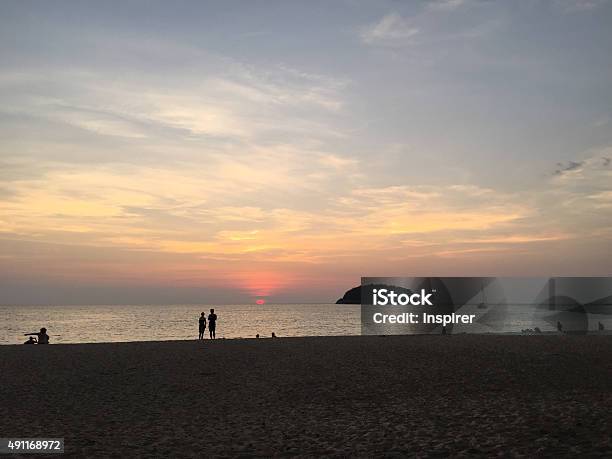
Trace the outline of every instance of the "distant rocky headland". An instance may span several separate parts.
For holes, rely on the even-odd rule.
[[[373,289],[379,289],[384,288],[388,289],[392,288],[394,290],[399,293],[411,293],[410,289],[406,289],[401,287],[385,285],[386,284],[368,284],[364,286],[359,286],[352,288],[344,293],[343,297],[337,300],[335,304],[361,304],[362,293],[363,293],[365,289],[365,295],[371,295]]]

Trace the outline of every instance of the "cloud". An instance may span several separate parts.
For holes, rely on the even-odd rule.
[[[593,10],[601,7],[605,5],[610,4],[610,0],[555,0],[555,4],[565,13],[570,13],[583,12]]]
[[[367,44],[391,45],[404,44],[411,41],[419,32],[419,29],[413,25],[397,13],[391,13],[386,15],[376,23],[363,30],[361,36],[363,42]]]
[[[351,168],[358,164],[358,160],[354,158],[348,157],[342,157],[338,155],[332,154],[321,154],[319,158],[320,164],[325,167],[343,171],[346,172]]]
[[[11,198],[15,196],[15,191],[9,188],[0,186],[0,199],[4,199]]]
[[[101,111],[78,107],[60,106],[50,107],[46,114],[49,120],[55,122],[59,121],[91,132],[99,135],[119,137],[130,139],[143,139],[147,137],[146,128],[137,120],[131,120],[118,113],[105,113]]]
[[[434,11],[453,11],[465,5],[468,2],[465,0],[434,0],[427,3],[427,8]]]
[[[478,4],[478,8],[472,8],[469,15],[463,13],[462,9],[472,3],[464,0],[429,1],[409,17],[403,16],[397,13],[388,13],[377,22],[368,26],[361,30],[360,37],[362,42],[368,45],[392,48],[400,48],[410,46],[418,46],[426,49],[427,55],[422,57],[425,61],[430,61],[433,55],[441,54],[448,58],[447,51],[449,45],[467,40],[473,40],[488,36],[499,30],[504,23],[504,18],[499,8],[495,8],[492,4],[482,3]],[[450,44],[440,47],[441,42]]]
[[[245,156],[238,161],[222,156],[209,163],[207,169],[187,165],[152,168],[75,167],[47,172],[44,177],[21,182],[14,187],[15,195],[4,204],[4,215],[9,216],[4,229],[31,239],[62,242],[68,233],[79,233],[81,242],[86,245],[111,246],[179,253],[203,253],[221,251],[232,253],[251,253],[263,250],[280,249],[285,254],[300,248],[297,258],[305,260],[335,248],[376,245],[389,235],[433,232],[451,229],[486,229],[512,221],[525,215],[527,211],[493,190],[465,185],[442,187],[399,186],[376,188],[360,187],[344,192],[337,186],[349,168],[359,168],[360,164],[331,155],[313,155],[299,168],[284,166],[298,163],[301,151],[281,150],[273,154],[261,151],[259,157]],[[319,171],[321,162],[330,169],[327,177],[312,177],[306,171]],[[248,205],[251,196],[256,196],[257,205]],[[164,192],[158,190],[161,183],[168,184]],[[309,200],[317,198],[317,204],[311,207]],[[29,225],[33,218],[38,222],[35,228]],[[342,234],[343,242],[335,240]]]
[[[598,208],[612,208],[612,190],[607,190],[609,191],[604,191],[592,194],[587,197],[595,202]]]
[[[610,208],[610,171],[605,152],[562,166],[570,171],[552,178],[539,189],[509,192],[467,183],[448,185],[399,185],[377,186],[368,183],[367,165],[331,153],[309,152],[287,146],[275,149],[257,149],[235,157],[211,156],[205,168],[196,164],[168,164],[156,166],[66,166],[12,185],[2,209],[0,232],[9,237],[30,245],[42,243],[58,247],[71,246],[69,253],[47,249],[36,254],[40,269],[62,262],[62,268],[53,274],[76,279],[110,279],[120,274],[125,280],[159,282],[195,286],[217,279],[227,285],[250,285],[255,290],[254,273],[266,271],[281,284],[311,270],[333,266],[343,269],[368,259],[373,269],[383,269],[376,260],[384,260],[387,267],[413,259],[431,260],[437,256],[450,262],[504,253],[515,256],[526,248],[589,238],[593,228],[598,228],[609,217],[593,215],[604,220],[590,221],[589,208],[602,214]],[[362,176],[349,187],[338,186],[349,169]],[[138,274],[148,256],[146,277]],[[328,171],[326,176],[311,175],[324,167]],[[566,205],[578,199],[583,203],[578,207]],[[8,246],[7,255],[19,256]],[[282,287],[268,289],[271,294]]]
[[[582,160],[572,160],[565,162],[561,162],[557,163],[557,167],[552,176],[557,176],[559,180],[563,180],[565,184],[574,181],[589,179],[594,186],[601,176],[609,176],[612,172],[610,169],[611,159],[607,156],[611,149],[604,149],[604,150],[594,153]]]
[[[554,174],[557,175],[561,175],[567,172],[574,171],[579,171],[582,166],[583,166],[584,162],[569,161],[566,163],[557,163],[558,169],[555,170]]]
[[[582,159],[563,164],[546,184],[546,188],[540,191],[539,197],[542,216],[552,223],[584,238],[594,235],[602,228],[612,227],[612,214],[608,211],[602,213],[602,209],[609,207],[612,202],[609,201],[612,188],[612,170],[609,159],[610,147],[585,153]]]
[[[0,97],[3,101],[3,113],[16,119],[27,117],[55,124],[63,124],[80,129],[98,137],[104,136],[127,140],[170,138],[179,139],[216,139],[223,142],[268,139],[281,136],[320,138],[328,136],[338,137],[344,134],[331,127],[327,117],[340,116],[345,103],[343,92],[350,80],[311,73],[283,66],[263,68],[217,57],[206,56],[206,60],[197,63],[189,73],[162,76],[153,74],[124,74],[120,80],[104,72],[74,68],[47,68],[44,73],[34,68],[20,79],[11,77],[0,80]]]
[[[597,128],[604,127],[608,125],[612,122],[612,118],[607,115],[606,115],[598,117],[593,124],[593,126]]]

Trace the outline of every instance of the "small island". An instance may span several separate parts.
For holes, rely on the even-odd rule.
[[[386,285],[387,284],[368,284],[362,287],[362,285],[352,288],[344,293],[343,297],[337,300],[334,304],[362,304],[361,298],[362,298],[363,289],[366,289],[365,294],[371,297],[372,291],[374,289],[392,289],[399,293],[405,293],[409,294],[413,292],[409,289],[407,289],[402,287]]]

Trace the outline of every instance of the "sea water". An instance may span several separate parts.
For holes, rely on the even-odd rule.
[[[269,337],[273,331],[277,337],[361,335],[361,306],[345,304],[243,304],[239,305],[112,305],[28,306],[0,306],[0,344],[20,344],[26,340],[24,333],[36,332],[42,327],[46,327],[52,343],[81,343],[178,340],[198,339],[198,319],[201,312],[208,313],[213,306],[218,317],[216,332],[217,338],[254,338],[258,333],[262,338]],[[559,314],[553,311],[541,311],[530,305],[510,305],[503,308],[490,305],[485,311],[475,307],[463,313],[477,314],[475,323],[453,326],[452,333],[521,333],[521,330],[538,328],[545,333],[556,332],[557,320],[566,323],[570,330],[573,318],[564,313]],[[595,333],[599,322],[605,325],[605,334],[612,330],[612,315],[588,315],[587,330]],[[409,327],[399,327],[390,333],[412,333]],[[578,313],[575,318],[581,325],[585,318]]]
[[[0,344],[16,344],[25,342],[24,333],[38,332],[41,327],[47,328],[51,343],[79,343],[198,339],[198,319],[202,311],[208,315],[210,308],[214,308],[218,317],[216,331],[217,338],[253,338],[258,334],[262,337],[270,337],[273,331],[278,337],[297,336],[315,336],[360,335],[360,305],[312,304],[268,304],[264,305],[244,304],[240,305],[111,305],[27,306],[0,306]]]

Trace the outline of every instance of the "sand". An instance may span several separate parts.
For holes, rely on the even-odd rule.
[[[612,336],[514,336],[456,335],[442,336],[293,338],[268,339],[29,346],[0,346],[1,383],[0,390],[0,437],[65,437],[66,454],[73,457],[294,456],[444,456],[451,455],[490,456],[610,456],[612,452]]]

